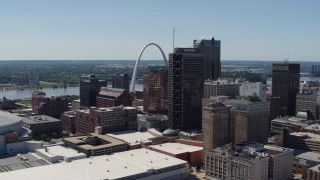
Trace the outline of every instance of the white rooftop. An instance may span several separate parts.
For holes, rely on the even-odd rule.
[[[154,149],[160,150],[164,152],[167,152],[171,154],[179,154],[189,152],[193,152],[203,150],[203,147],[187,145],[179,143],[166,143],[162,144],[148,146]]]
[[[119,132],[107,134],[108,135],[115,138],[122,140],[126,142],[130,145],[133,145],[140,144],[140,142],[152,142],[149,140],[148,139],[156,137],[147,132],[143,132],[127,131],[121,131],[123,132]]]
[[[153,174],[155,170],[175,166],[185,165],[188,163],[182,160],[149,150],[143,148],[135,150],[122,152],[111,155],[105,155],[73,161],[69,163],[64,162],[62,163],[26,169],[15,171],[0,173],[0,180],[24,179],[43,180],[41,179],[52,180],[68,180],[72,179],[83,180],[112,179],[122,178],[134,175],[149,176]]]
[[[300,154],[294,157],[296,158],[303,159],[313,161],[320,162],[320,155],[319,153],[311,152],[305,152]]]
[[[60,146],[52,146],[50,147],[46,147],[43,149],[37,149],[37,151],[42,152],[40,153],[44,154],[49,157],[62,156],[66,158],[80,156],[85,156],[85,154],[83,153],[77,153],[79,152],[73,149]]]

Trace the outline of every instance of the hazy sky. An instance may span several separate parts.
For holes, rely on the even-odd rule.
[[[221,59],[226,60],[282,60],[290,54],[290,60],[303,60],[320,61],[320,0],[281,0],[255,1],[244,0],[232,1],[210,0],[206,1],[202,0],[109,0],[0,0],[0,60],[22,60],[26,59],[41,60],[46,59],[50,60],[103,59],[137,59],[140,51],[143,46],[150,42],[158,43],[163,49],[166,55],[172,52],[172,31],[175,26],[175,45],[179,47],[192,46],[193,40],[205,35],[213,35],[216,39],[221,40]],[[141,59],[162,59],[161,53],[155,47],[149,47]]]

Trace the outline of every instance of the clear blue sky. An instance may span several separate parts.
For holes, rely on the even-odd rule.
[[[137,59],[141,49],[146,43],[153,42],[158,43],[164,50],[166,54],[172,52],[172,37],[173,25],[175,29],[175,45],[179,47],[192,46],[192,41],[205,35],[212,35],[217,39],[221,40],[222,44],[221,55],[223,60],[282,60],[287,57],[289,50],[290,60],[320,61],[320,0],[281,0],[255,1],[243,0],[239,1],[203,0],[126,0],[15,0],[0,0],[0,60],[23,60],[27,59],[42,60],[47,60],[108,59],[112,60],[123,59]],[[156,48],[150,47],[143,56],[143,59],[161,59],[161,55]]]

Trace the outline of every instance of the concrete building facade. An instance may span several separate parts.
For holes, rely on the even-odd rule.
[[[239,89],[239,93],[241,97],[248,97],[250,96],[257,97],[262,100],[266,100],[266,89],[265,85],[261,82],[249,82],[247,81],[242,83]]]
[[[210,101],[209,105],[203,105],[202,112],[202,128],[204,147],[206,149],[213,149],[230,143],[234,143],[235,136],[234,131],[235,133],[235,108],[232,108],[232,106],[227,106],[222,103],[218,98]],[[206,102],[206,99],[202,100]]]
[[[313,120],[315,119],[319,120],[320,104],[320,95],[316,94],[297,94],[296,99],[296,113],[301,112],[307,112],[308,114],[308,118]]]
[[[250,145],[241,146],[237,145],[233,147],[232,146],[221,147],[207,152],[205,158],[205,169],[206,179],[212,180],[217,179],[237,179],[260,180],[266,180],[270,179],[279,180],[287,180],[291,178],[291,172],[293,155],[293,151],[289,149],[286,149],[274,146],[264,146],[260,144],[248,144]]]
[[[217,79],[219,80],[206,80],[204,83],[204,98],[208,98],[212,96],[228,96],[232,98],[237,98],[235,97],[239,96],[239,89],[241,84],[236,82],[233,82],[229,80],[221,79]]]
[[[268,135],[268,126],[269,122],[268,117],[269,111],[268,106],[268,102],[257,99],[253,99],[247,98],[249,99],[235,99],[225,100],[225,104],[233,106],[236,110],[235,115],[235,143],[240,143],[244,141],[253,141],[261,143],[266,143]]]

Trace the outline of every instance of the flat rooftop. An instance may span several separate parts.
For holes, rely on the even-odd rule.
[[[21,121],[22,119],[22,118],[16,115],[12,114],[8,112],[2,111],[0,111],[0,128],[1,126],[5,126],[9,125],[14,124]]]
[[[64,139],[64,141],[74,144],[83,149],[88,150],[94,150],[106,148],[115,146],[120,145],[126,144],[125,142],[112,137],[108,135],[101,135],[92,133],[90,134],[85,136],[69,137]],[[88,138],[97,138],[95,139],[99,141],[101,140],[106,142],[108,143],[103,143],[99,145],[93,146],[95,145],[91,145],[86,141],[90,139]]]
[[[18,156],[2,157],[0,160],[0,174],[4,173],[5,172],[13,171],[23,169],[29,168],[42,166],[50,164],[51,163],[46,162],[46,161],[35,156],[30,153],[26,153],[28,154],[20,154],[24,157],[28,159],[27,161],[21,160]]]
[[[62,156],[67,158],[72,157],[81,156],[85,156],[85,154],[83,153],[77,153],[79,152],[73,149],[64,147],[57,145],[58,146],[53,146],[47,147],[43,149],[37,149],[37,151],[42,152],[40,153],[44,154],[49,157]]]
[[[139,175],[142,177],[153,175],[155,171],[170,167],[185,168],[187,162],[173,157],[142,148],[140,149],[122,152],[111,155],[105,155],[73,161],[69,163],[64,162],[47,166],[25,169],[18,171],[12,172],[0,173],[0,180],[25,179],[41,180],[45,178],[47,180],[64,180],[75,179],[79,180],[98,179],[119,179],[134,175]]]
[[[188,152],[194,152],[203,150],[203,147],[187,145],[179,143],[166,143],[162,144],[148,146],[154,149],[161,150],[159,151],[167,152],[171,154],[180,154]]]
[[[152,142],[148,139],[156,137],[147,132],[143,132],[127,131],[121,131],[123,132],[119,132],[107,134],[109,136],[122,140],[126,142],[130,145],[133,145],[140,144],[140,142]]]
[[[37,116],[33,116],[23,117],[22,120],[24,123],[33,124],[38,124],[52,122],[60,122],[61,120],[48,116],[44,115],[35,115]]]
[[[313,167],[309,168],[310,169],[316,172],[320,172],[320,164],[317,165]]]
[[[318,153],[307,151],[302,153],[301,153],[295,156],[295,158],[307,160],[311,161],[320,162],[320,154]]]
[[[306,137],[304,140],[316,141],[320,142],[320,135],[308,132],[292,132],[294,133],[290,133],[290,135],[301,137]]]

